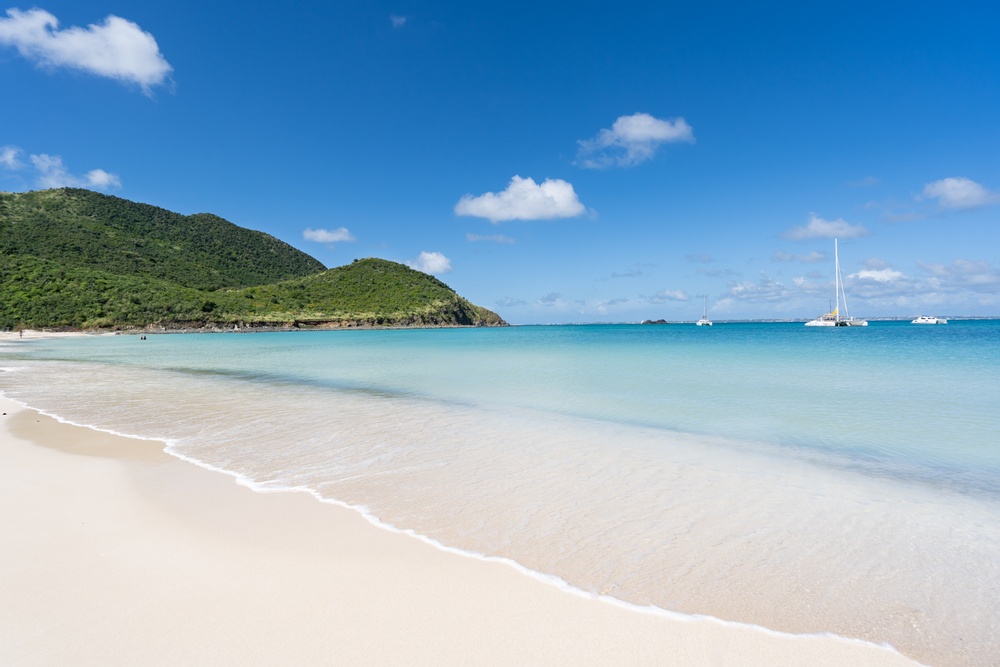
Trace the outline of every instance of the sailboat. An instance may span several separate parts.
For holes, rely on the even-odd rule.
[[[702,326],[711,326],[714,324],[707,317],[707,294],[705,297],[703,314],[702,318],[697,321],[695,325]]]
[[[805,323],[806,326],[867,326],[868,322],[864,319],[852,318],[849,314],[839,261],[838,242],[835,238],[835,305],[831,311]],[[840,307],[842,303],[844,314],[840,315]]]

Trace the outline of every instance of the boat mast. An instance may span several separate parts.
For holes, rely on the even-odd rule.
[[[836,323],[840,321],[839,307],[841,294],[840,293],[840,271],[839,260],[838,241],[835,237],[835,299],[838,304],[834,310]]]
[[[839,298],[842,298],[843,302],[846,320],[850,320],[852,319],[850,315],[846,297],[846,292],[838,258],[837,263],[837,271],[840,287],[840,293]]]

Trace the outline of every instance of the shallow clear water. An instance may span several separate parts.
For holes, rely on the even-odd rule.
[[[994,664],[1000,660],[1000,625],[994,612],[1000,582],[1000,321],[954,322],[939,327],[874,321],[865,329],[817,329],[791,324],[537,326],[496,329],[364,331],[96,337],[49,340],[0,347],[0,391],[69,420],[135,435],[168,439],[175,454],[242,475],[261,488],[304,488],[365,509],[384,521],[471,552],[507,557],[585,590],[688,613],[703,613],[795,632],[825,631],[892,644],[915,658],[942,664]]]

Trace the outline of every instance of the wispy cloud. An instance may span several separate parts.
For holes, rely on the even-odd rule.
[[[561,179],[547,179],[538,185],[532,178],[525,178],[515,175],[506,189],[498,193],[488,192],[480,196],[464,195],[454,208],[456,215],[486,218],[493,223],[514,220],[536,220],[575,217],[585,213],[585,207],[580,201],[571,184]]]
[[[661,145],[668,143],[684,142],[691,143],[695,141],[693,130],[683,118],[672,119],[659,119],[645,113],[637,113],[632,115],[618,117],[610,129],[601,129],[596,136],[590,139],[577,141],[579,145],[576,164],[586,168],[629,167],[643,162],[652,158]]]
[[[48,12],[37,8],[26,11],[11,8],[7,12],[8,18],[0,19],[0,44],[12,46],[26,59],[46,68],[70,68],[129,83],[137,84],[146,94],[150,94],[151,88],[166,82],[172,69],[161,53],[154,37],[135,23],[113,15],[108,16],[103,23],[89,25],[85,28],[75,27],[60,30],[57,17]]]
[[[43,188],[60,188],[65,187],[94,188],[103,190],[121,187],[122,183],[118,175],[106,171],[102,169],[94,169],[79,177],[69,172],[60,156],[51,156],[47,154],[32,154],[29,159],[36,173],[36,184]]]
[[[612,312],[620,311],[621,309],[616,307],[626,305],[630,303],[630,299],[626,297],[618,297],[606,300],[598,300],[590,304],[585,302],[581,304],[584,308],[589,308],[601,315],[606,315]]]
[[[787,300],[791,294],[791,290],[782,283],[774,280],[762,273],[759,278],[758,282],[743,281],[730,283],[725,299],[736,301],[765,302],[778,302]]]
[[[508,296],[509,297],[504,297],[496,301],[496,305],[500,307],[509,308],[527,305],[526,301],[522,299],[513,298]]]
[[[711,255],[704,253],[699,254],[687,254],[685,258],[687,262],[696,263],[712,263],[716,261]]]
[[[70,173],[63,161],[62,157],[45,154],[29,154],[27,163],[20,158],[26,152],[17,146],[2,146],[0,150],[0,166],[7,171],[21,173],[38,188],[59,188],[66,187],[89,188],[104,190],[120,188],[122,184],[119,175],[100,169],[94,169],[81,176]]]
[[[655,267],[655,265],[651,264],[635,263],[623,272],[613,272],[610,277],[613,279],[624,278],[632,278],[641,277],[647,275],[647,269]]]
[[[830,221],[818,217],[815,213],[811,213],[806,225],[793,227],[783,234],[785,238],[796,240],[803,240],[819,238],[853,238],[871,235],[871,232],[861,225],[852,225],[842,219]]]
[[[548,307],[564,306],[565,304],[562,299],[560,293],[552,292],[541,297],[534,302],[537,305]]]
[[[779,262],[818,263],[827,260],[827,254],[816,251],[806,254],[793,254],[780,251],[775,251],[772,255],[772,261]]]
[[[924,219],[926,217],[924,214],[915,212],[908,212],[898,213],[886,212],[881,217],[882,221],[889,223],[901,223],[912,222]]]
[[[352,242],[356,240],[346,227],[340,227],[334,230],[306,228],[303,232],[303,237],[305,240],[327,244],[332,244],[344,242]]]
[[[23,165],[20,160],[20,156],[22,152],[19,148],[12,146],[2,146],[0,149],[0,166],[12,171],[21,169]]]
[[[728,269],[711,268],[713,269],[697,268],[696,273],[709,277],[718,277],[722,276],[729,277],[737,277],[743,274],[732,269]]]
[[[949,177],[925,185],[922,194],[923,198],[936,199],[941,207],[945,209],[969,209],[994,204],[1000,202],[1000,194],[992,192],[978,183],[967,178],[959,177]]]
[[[517,243],[515,239],[507,236],[498,234],[494,235],[483,235],[468,233],[466,236],[466,240],[470,242],[488,242],[504,244],[512,244]]]
[[[873,187],[880,184],[880,180],[876,177],[872,176],[868,176],[864,178],[847,182],[848,187],[861,188]]]
[[[405,16],[392,14],[389,18],[393,28],[401,28],[408,22],[408,17]]]
[[[645,297],[645,302],[653,304],[661,304],[670,301],[688,301],[691,297],[683,290],[669,290],[665,289],[657,292],[652,295]]]
[[[449,272],[452,268],[451,260],[439,252],[429,252],[425,251],[420,253],[416,259],[405,261],[406,265],[416,270],[433,275],[443,274]]]
[[[918,266],[928,274],[936,287],[942,290],[951,292],[962,290],[984,293],[995,293],[1000,291],[1000,270],[986,261],[976,260],[958,259],[949,264],[926,262],[918,262]]]

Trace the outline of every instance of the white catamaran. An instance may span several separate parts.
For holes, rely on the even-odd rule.
[[[702,318],[697,321],[695,325],[702,326],[712,326],[713,323],[707,317],[707,294],[705,297],[703,314]]]
[[[806,326],[867,326],[868,322],[863,319],[852,318],[849,314],[839,261],[838,242],[835,238],[835,300],[836,304],[832,311],[805,323]],[[842,303],[844,315],[840,315],[840,307]]]

